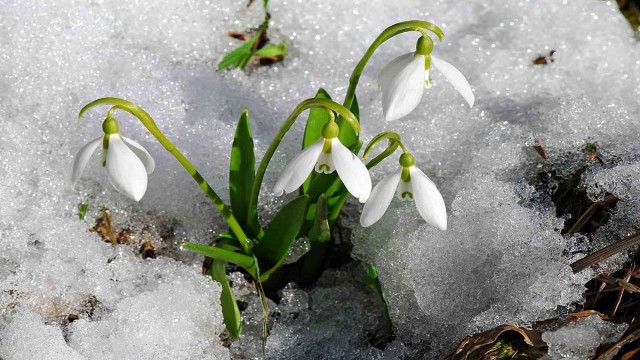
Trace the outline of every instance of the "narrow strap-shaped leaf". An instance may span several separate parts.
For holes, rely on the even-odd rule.
[[[271,58],[284,58],[287,53],[287,48],[286,39],[279,44],[270,44],[263,47],[257,50],[253,55],[256,56]]]
[[[255,268],[255,263],[253,258],[249,256],[226,250],[213,246],[184,242],[186,243],[182,243],[182,247],[208,257],[232,263],[248,270]],[[255,270],[251,270],[250,272],[255,272]]]
[[[357,143],[359,137],[355,132],[353,128],[340,116],[337,121],[338,125],[340,126],[340,130],[339,139],[344,146],[350,147]],[[354,94],[353,102],[352,102],[349,110],[355,115],[356,119],[360,122],[360,118],[359,107],[356,95]]]
[[[318,199],[317,203],[314,207],[316,211],[312,227],[308,233],[308,238],[310,242],[310,250],[304,256],[302,263],[301,280],[303,284],[310,283],[319,276],[320,268],[324,260],[327,246],[330,240],[330,236],[331,232],[328,220],[328,206],[326,197],[323,193]]]
[[[308,234],[308,237],[312,247],[314,244],[321,243],[327,243],[330,239],[330,229],[328,221],[328,208],[327,199],[323,193],[318,199],[316,206],[316,210],[315,219],[314,223]]]
[[[248,111],[244,110],[238,120],[231,151],[229,173],[229,184],[230,200],[232,212],[239,223],[243,227],[250,237],[255,237],[257,230],[258,224],[248,224],[249,218],[253,221],[257,221],[257,216],[252,216],[248,215],[249,200],[255,178],[255,161],[254,145]]]
[[[260,279],[265,282],[271,273],[277,269],[282,263],[287,255],[290,248],[304,222],[309,202],[309,196],[303,195],[286,204],[275,217],[265,232],[261,240],[254,248],[255,254],[259,261],[259,266],[262,272]]]
[[[328,123],[330,116],[327,110],[319,107],[317,108],[312,108],[309,113],[305,127],[304,135],[302,145],[302,149],[306,148],[320,139],[322,135],[322,128]],[[306,193],[310,184],[319,174],[312,172],[310,177],[303,183],[301,190],[301,195]],[[330,95],[323,88],[319,88],[316,94],[315,98],[321,98],[331,100]]]
[[[380,300],[382,305],[385,322],[385,328],[388,336],[393,336],[393,326],[389,311],[388,305],[385,299],[381,283],[380,282],[377,269],[373,263],[368,263],[368,274],[360,279],[371,288],[372,288]]]
[[[248,61],[246,59],[252,57],[254,45],[258,39],[258,36],[254,36],[248,40],[243,44],[239,47],[227,54],[219,63],[217,68],[219,71],[224,69],[230,66],[235,67],[239,67],[244,68],[243,63]]]
[[[211,267],[208,273],[213,279],[221,284],[222,289],[220,297],[224,323],[230,335],[235,339],[240,337],[242,329],[242,325],[239,308],[238,308],[236,300],[232,292],[228,278],[225,271],[225,262],[214,259],[212,262]]]

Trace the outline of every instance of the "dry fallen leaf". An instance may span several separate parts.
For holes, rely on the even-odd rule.
[[[510,324],[506,324],[487,331],[464,338],[456,350],[444,359],[451,360],[482,359],[490,359],[503,358],[507,351],[511,357],[518,354],[539,357],[543,356],[547,350],[547,346],[542,340],[542,331],[524,329]]]

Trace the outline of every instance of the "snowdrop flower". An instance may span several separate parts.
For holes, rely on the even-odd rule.
[[[420,101],[425,87],[430,87],[430,71],[431,65],[442,74],[466,100],[471,108],[474,103],[474,95],[468,82],[462,73],[451,64],[432,55],[433,42],[429,36],[423,36],[418,40],[415,53],[408,53],[398,57],[385,66],[379,75],[378,83],[382,91],[382,103],[385,120],[390,121],[404,117],[415,109]]]
[[[71,177],[72,188],[76,184],[92,155],[102,142],[102,164],[106,169],[108,180],[116,190],[136,201],[140,200],[146,191],[148,179],[147,175],[153,173],[155,166],[155,162],[148,152],[138,143],[119,134],[118,122],[109,114],[103,124],[104,135],[92,140],[83,146],[75,156]]]
[[[418,211],[422,218],[428,223],[442,230],[446,230],[447,226],[447,217],[445,204],[443,199],[435,185],[422,171],[415,167],[415,161],[412,155],[408,153],[403,153],[400,157],[401,170],[388,175],[376,185],[364,207],[360,220],[361,226],[366,227],[371,226],[381,218],[389,206],[395,192],[401,200],[414,200]]]
[[[368,170],[361,160],[338,140],[339,128],[335,121],[330,121],[322,130],[323,137],[315,143],[306,148],[291,160],[278,179],[274,187],[274,192],[277,196],[295,191],[302,185],[314,168],[316,172],[328,174],[335,170],[349,192],[363,203],[367,201],[371,192],[372,184]]]

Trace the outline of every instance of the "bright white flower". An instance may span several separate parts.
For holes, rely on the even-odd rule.
[[[338,174],[348,191],[362,203],[366,202],[371,192],[372,185],[369,173],[366,167],[358,157],[342,144],[336,136],[330,139],[322,138],[302,151],[291,160],[278,179],[274,187],[274,193],[279,196],[285,193],[291,193],[301,186],[315,167],[316,172],[329,174],[336,170]]]
[[[71,177],[71,183],[73,187],[80,177],[90,158],[101,143],[105,145],[104,139],[108,136],[107,147],[102,149],[102,160],[103,164],[106,168],[108,180],[114,187],[118,191],[136,201],[140,200],[146,191],[148,179],[147,175],[153,173],[155,166],[155,162],[148,152],[138,143],[117,133],[111,133],[97,138],[84,145],[78,152],[75,157]]]
[[[442,230],[446,230],[447,226],[447,217],[445,203],[435,184],[420,170],[414,166],[401,167],[400,171],[388,175],[374,187],[370,197],[364,206],[363,211],[361,215],[360,222],[363,227],[367,227],[372,225],[380,219],[386,211],[392,200],[395,192],[401,200],[414,200],[419,213],[426,222]]]
[[[443,74],[444,76],[464,98],[471,108],[474,103],[475,99],[469,83],[461,72],[451,64],[434,56],[429,53],[423,54],[418,51],[414,53],[408,53],[398,57],[385,66],[379,75],[378,82],[382,92],[382,103],[385,120],[390,121],[404,117],[415,109],[421,100],[425,87],[430,87],[430,70],[431,66]]]

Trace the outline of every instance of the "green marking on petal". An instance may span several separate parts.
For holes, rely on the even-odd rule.
[[[401,194],[401,197],[404,199],[413,199],[413,194],[410,192],[406,191]]]

